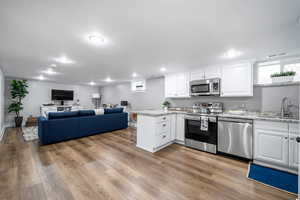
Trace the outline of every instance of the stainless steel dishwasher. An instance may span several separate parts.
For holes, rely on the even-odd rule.
[[[253,120],[248,119],[232,118],[219,117],[218,120],[218,151],[221,152],[249,159],[253,159]]]

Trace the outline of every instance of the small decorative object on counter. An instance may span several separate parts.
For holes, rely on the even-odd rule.
[[[166,101],[165,100],[162,104],[163,109],[164,109],[166,112],[171,104],[169,103],[171,102]]]
[[[296,74],[296,72],[292,71],[286,71],[288,72],[275,73],[271,75],[272,81],[272,83],[277,83],[290,82],[294,81],[294,78]]]

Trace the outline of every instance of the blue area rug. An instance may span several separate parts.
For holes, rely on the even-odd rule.
[[[298,193],[298,176],[294,174],[266,167],[265,167],[251,163],[249,167],[248,178],[249,178],[262,183],[265,184],[296,194]]]

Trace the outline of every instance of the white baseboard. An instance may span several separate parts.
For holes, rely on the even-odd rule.
[[[177,140],[173,141],[178,144],[185,145],[185,142],[180,140],[175,139]]]

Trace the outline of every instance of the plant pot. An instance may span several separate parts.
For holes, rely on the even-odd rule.
[[[279,83],[290,82],[294,81],[294,76],[281,76],[279,77],[272,77],[272,83]]]
[[[17,127],[21,127],[22,126],[23,118],[24,117],[15,117],[15,126]]]

